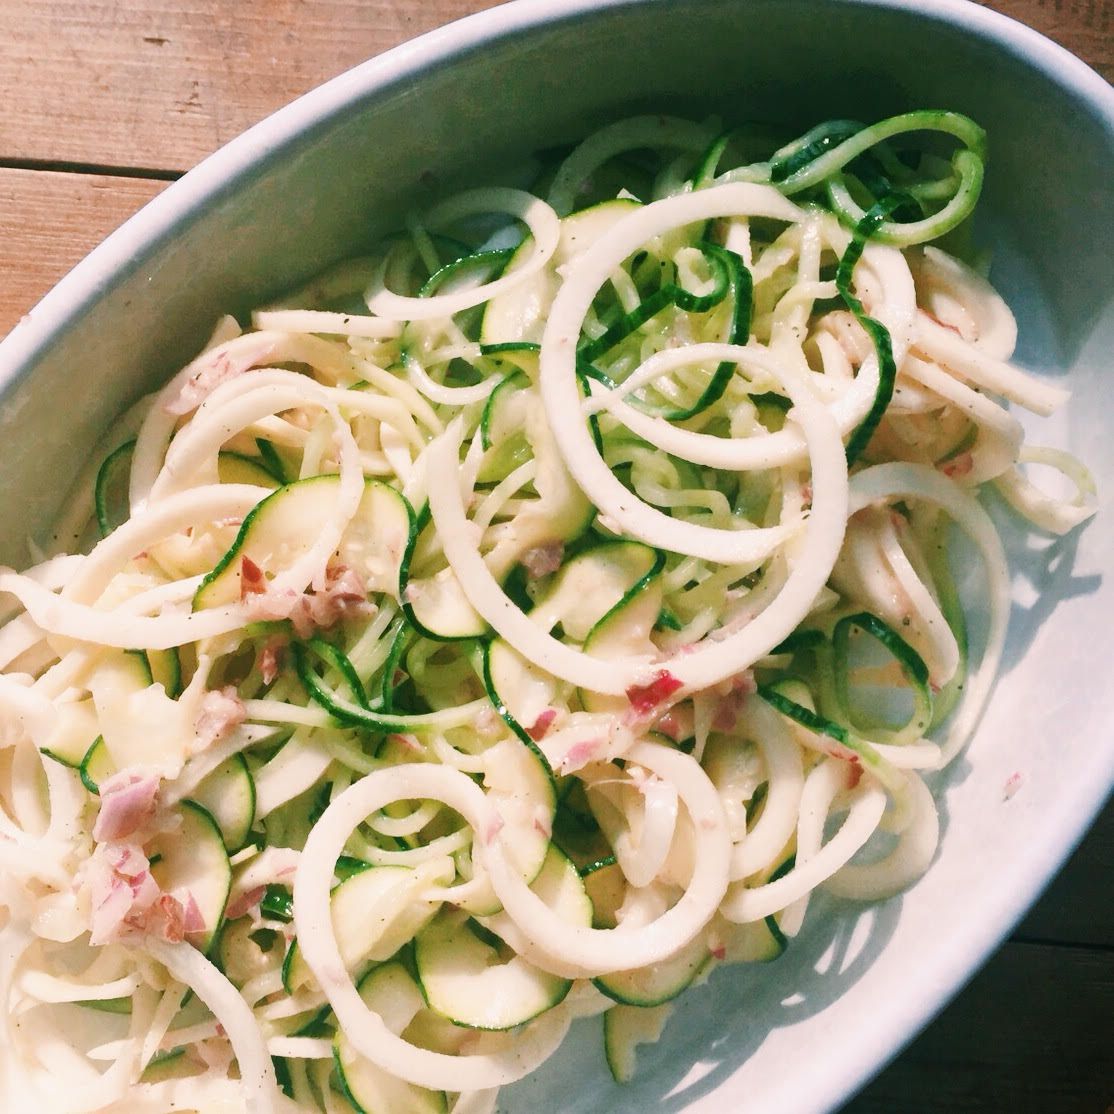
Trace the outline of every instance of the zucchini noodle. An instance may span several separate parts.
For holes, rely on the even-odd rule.
[[[629,1078],[636,1044],[660,1037],[671,1000],[722,963],[776,959],[802,930],[817,889],[854,902],[885,900],[930,870],[940,835],[934,779],[975,733],[1004,650],[1010,603],[1008,560],[982,494],[991,488],[1035,529],[1066,534],[1095,512],[1094,480],[1063,448],[1026,446],[1016,407],[1047,416],[1069,396],[1010,363],[1018,326],[985,277],[965,261],[987,148],[981,128],[953,112],[914,112],[871,125],[831,120],[788,142],[707,122],[646,115],[608,125],[545,170],[532,188],[473,188],[407,217],[403,231],[240,323],[227,316],[183,371],[115,424],[63,510],[57,532],[75,549],[0,575],[0,1105],[8,1110],[324,1112],[386,1110],[491,1114],[499,1089],[535,1071],[577,1021],[602,1013],[608,1061],[617,1079]],[[1074,492],[1061,500],[1026,475],[1037,464],[1058,471]],[[952,571],[957,553],[975,555],[977,589]]]

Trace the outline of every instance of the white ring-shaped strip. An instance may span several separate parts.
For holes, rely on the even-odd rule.
[[[178,980],[192,989],[223,1027],[235,1054],[240,1074],[240,1084],[247,1114],[269,1114],[279,1108],[280,1099],[273,1065],[256,1020],[245,1000],[225,976],[188,943],[171,944],[151,937],[146,943],[146,950]]]
[[[32,580],[0,567],[0,594],[9,593],[18,599],[26,611],[44,632],[106,647],[125,649],[166,649],[225,634],[242,627],[249,621],[249,613],[242,604],[234,604],[193,613],[143,616],[100,610],[93,606],[78,603],[49,591]]]
[[[799,810],[804,779],[800,748],[795,744],[782,718],[764,700],[754,699],[746,703],[746,730],[756,741],[762,753],[768,790],[764,805],[756,824],[733,846],[730,876],[732,881],[739,881],[771,865],[793,835]]]
[[[774,468],[794,463],[807,453],[807,445],[798,428],[790,424],[780,431],[744,438],[726,438],[684,429],[656,416],[642,412],[624,401],[622,397],[646,383],[681,366],[722,361],[753,367],[783,380],[783,364],[761,349],[710,341],[681,348],[665,349],[650,357],[631,377],[613,390],[593,380],[590,385],[592,395],[581,404],[584,414],[605,411],[623,423],[629,430],[664,452],[699,465],[733,471]],[[847,432],[857,424],[868,411],[878,385],[877,360],[870,359],[849,391],[845,392],[830,410],[842,434]],[[774,535],[776,530],[747,531],[747,536],[756,540]]]
[[[823,847],[825,830],[833,801],[841,789],[845,788],[848,768],[846,762],[833,758],[825,758],[811,768],[805,780],[799,806],[799,814],[796,833],[795,869],[806,869],[808,863]],[[809,890],[782,910],[778,922],[783,934],[791,939],[800,933],[813,891]]]
[[[830,412],[810,391],[804,373],[788,363],[779,371],[794,406],[792,416],[805,434],[812,474],[813,502],[788,579],[773,600],[743,627],[723,638],[707,638],[696,646],[655,663],[639,659],[604,660],[567,646],[540,628],[509,599],[491,573],[479,552],[475,528],[468,522],[457,483],[431,484],[428,503],[449,563],[471,605],[519,653],[553,675],[596,693],[622,694],[635,685],[647,683],[658,670],[667,670],[689,690],[702,689],[735,675],[758,660],[796,628],[827,581],[842,544],[847,518],[847,469],[843,443]],[[426,456],[430,475],[450,477],[458,473],[462,429],[458,421],[431,444]],[[632,530],[634,537],[645,538],[646,531]],[[676,550],[669,539],[663,547]],[[664,518],[678,527],[686,524]],[[575,399],[579,423],[579,397]]]
[[[1024,435],[1023,428],[1015,417],[1002,407],[934,364],[911,355],[902,366],[903,375],[919,383],[966,414],[977,427],[977,442],[971,453],[973,467],[963,477],[964,485],[973,487],[999,476],[1017,460]]]
[[[315,367],[330,367],[335,374],[351,369],[351,361],[333,344],[313,336],[267,331],[240,335],[205,349],[170,380],[154,397],[138,432],[129,483],[129,498],[132,514],[137,514],[144,507],[180,417],[171,411],[181,392],[195,376],[202,376],[206,370],[223,365],[222,382],[217,390],[244,379],[243,373],[261,364],[299,362]]]
[[[397,400],[369,393],[321,386],[306,376],[282,370],[261,370],[229,381],[216,388],[197,409],[190,423],[175,436],[166,452],[164,462],[149,491],[148,502],[154,502],[195,482],[202,469],[209,468],[215,482],[217,453],[232,436],[254,424],[283,411],[308,406],[320,407],[331,414],[341,436],[343,432],[337,413],[338,406],[354,416],[365,416],[396,427],[419,450],[423,443],[410,410]]]
[[[576,353],[584,320],[596,294],[619,264],[654,236],[697,221],[726,216],[759,216],[791,222],[801,218],[803,212],[771,187],[747,183],[723,186],[666,199],[636,210],[620,220],[571,264],[553,304],[541,344],[539,382],[546,414],[562,459],[578,485],[624,533],[660,548],[723,563],[752,563],[760,552],[768,553],[786,535],[781,527],[764,530],[723,530],[680,521],[638,500],[617,480],[601,457],[583,417],[576,368]],[[789,387],[787,368],[778,368],[779,378]],[[798,377],[798,389],[810,393],[802,378]]]
[[[921,877],[932,863],[939,841],[939,817],[935,801],[930,791],[919,777],[911,775],[909,779],[914,814],[893,850],[884,858],[869,864],[848,863],[822,884],[830,892],[840,896],[863,901],[880,901],[903,890]]]
[[[332,421],[339,450],[340,482],[333,512],[308,551],[271,581],[271,591],[302,591],[319,577],[356,511],[364,490],[364,477],[359,451],[348,424],[332,401],[352,399],[358,411],[373,405],[377,417],[398,411],[412,427],[411,415],[397,401],[321,387],[303,376],[279,370],[240,377],[216,389],[198,408],[192,422],[172,440],[163,467],[148,494],[148,509],[168,493],[197,479],[216,481],[218,452],[227,439],[263,417],[306,404],[321,406]]]
[[[529,1074],[558,1047],[568,1029],[569,1015],[559,1008],[550,1010],[521,1032],[514,1045],[498,1053],[454,1056],[421,1049],[393,1034],[360,997],[341,959],[332,924],[330,901],[331,869],[355,827],[390,803],[401,800],[437,800],[456,810],[477,833],[497,833],[501,823],[498,813],[475,783],[458,771],[442,766],[410,764],[376,771],[353,784],[331,803],[310,832],[293,881],[294,923],[301,952],[330,1003],[341,1027],[357,1052],[396,1076],[433,1090],[477,1090],[509,1084]]]
[[[214,484],[189,489],[166,498],[155,506],[137,513],[97,544],[62,590],[62,598],[91,605],[101,596],[111,581],[136,554],[179,531],[229,517],[244,516],[259,502],[272,493],[270,488],[239,484]]]
[[[958,642],[937,602],[914,567],[900,541],[892,518],[881,516],[875,532],[877,548],[894,579],[908,601],[910,609],[909,618],[916,621],[916,628],[931,649],[931,654],[922,652],[933,683],[941,687],[952,679],[960,665],[961,654]],[[892,741],[913,740],[919,737],[915,719],[897,733],[902,739]],[[892,588],[886,591],[892,595]]]
[[[424,1052],[389,1034],[360,999],[340,959],[331,922],[329,902],[330,872],[320,864],[335,862],[352,830],[371,814],[392,801],[408,799],[439,800],[458,811],[475,832],[475,847],[505,910],[526,935],[553,958],[589,975],[644,966],[663,960],[693,939],[709,923],[726,891],[731,848],[726,818],[714,787],[692,757],[656,744],[638,743],[627,756],[675,785],[688,811],[697,840],[694,870],[688,887],[675,906],[640,928],[595,929],[569,924],[532,892],[515,867],[498,811],[475,784],[458,770],[421,764],[379,770],[353,785],[332,803],[310,833],[294,882],[295,923],[300,948],[356,1049],[409,1081],[433,1088],[496,1086],[519,1078],[533,1067],[509,1053],[480,1057],[446,1057]]]
[[[730,890],[721,907],[724,918],[737,923],[749,923],[781,910],[808,894],[847,863],[876,830],[885,810],[886,794],[882,788],[864,782],[864,787],[857,793],[845,819],[837,832],[815,855],[780,878],[751,889],[737,882]]]
[[[252,323],[255,329],[305,333],[339,335],[372,339],[393,339],[398,337],[401,331],[398,323],[362,315],[303,309],[255,311],[252,316]]]
[[[1029,480],[1018,467],[1011,467],[996,479],[995,483],[1000,493],[1014,509],[1027,518],[1038,528],[1060,535],[1064,534],[1095,514],[1097,510],[1097,492],[1093,478],[1084,465],[1069,452],[1038,446],[1023,446],[1018,455],[1019,463],[1036,463],[1056,468],[1076,486],[1076,496],[1069,501],[1051,497]]]
[[[414,388],[434,403],[462,406],[487,399],[501,380],[493,375],[475,385],[459,387],[446,386],[434,380],[429,374],[422,363],[410,353],[403,362],[409,379]]]
[[[1008,399],[1041,416],[1048,416],[1065,403],[1070,396],[1070,391],[1051,383],[1044,382],[1004,361],[996,359],[965,340],[951,329],[941,325],[923,313],[918,316],[914,347],[936,363],[983,388]]]
[[[1016,319],[1004,300],[985,278],[962,261],[932,245],[924,244],[916,267],[918,284],[925,290],[922,296],[924,307],[939,319],[945,316],[936,311],[934,295],[941,292],[947,301],[958,304],[974,324],[975,332],[973,344],[992,358],[1008,361],[1015,350],[1017,339]]]
[[[981,553],[988,582],[987,599],[989,620],[986,642],[979,664],[967,681],[963,697],[942,747],[941,766],[946,765],[962,747],[978,721],[988,696],[1004,646],[1009,614],[1010,594],[1008,566],[1000,537],[987,513],[971,495],[929,466],[895,462],[870,467],[851,477],[849,511],[852,515],[867,506],[899,499],[922,499],[941,507],[970,538]]]
[[[675,786],[661,778],[647,778],[638,783],[633,783],[637,797],[642,803],[641,822],[636,828],[625,808],[622,815],[625,822],[609,841],[618,864],[631,886],[638,888],[651,885],[661,871],[673,843],[678,813],[678,797]]]
[[[528,225],[534,244],[532,253],[511,271],[490,282],[452,293],[422,298],[398,295],[386,288],[385,281],[386,259],[379,268],[366,299],[369,310],[379,317],[403,321],[426,320],[447,317],[480,304],[512,288],[539,271],[552,258],[560,239],[560,222],[554,210],[544,201],[524,191],[505,187],[468,190],[437,206],[429,215],[428,222],[433,227],[447,225],[464,217],[482,213],[506,212]]]
[[[673,785],[688,812],[695,837],[692,877],[678,902],[660,916],[637,928],[596,929],[569,923],[532,891],[523,879],[504,843],[504,833],[478,829],[475,849],[506,912],[530,939],[555,959],[595,975],[647,966],[668,958],[695,938],[715,914],[727,889],[732,845],[727,820],[717,790],[693,757],[658,744],[639,741],[624,756],[628,762],[639,764]]]

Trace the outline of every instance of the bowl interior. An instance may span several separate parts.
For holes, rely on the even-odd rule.
[[[959,3],[888,4],[829,0],[683,0],[595,5],[532,1],[495,10],[423,39],[336,81],[252,131],[172,188],[65,281],[0,348],[0,483],[6,522],[0,561],[26,564],[25,537],[42,533],[69,482],[114,414],[190,358],[221,312],[244,310],[365,246],[412,208],[457,183],[513,178],[535,150],[556,145],[632,110],[799,126],[842,115],[871,120],[914,107],[946,107],[970,114],[988,130],[992,147],[980,237],[995,250],[992,277],[1019,315],[1021,363],[1069,381],[1076,395],[1065,414],[1041,425],[1040,441],[1074,448],[1101,479],[1114,471],[1103,369],[1114,346],[1110,232],[1114,218],[1114,93],[1056,47],[982,9]],[[606,1077],[598,1021],[585,1022],[541,1073],[507,1092],[506,1111],[597,1110],[663,1109],[721,1111],[745,1099],[753,1110],[827,1109],[893,1052],[960,982],[1026,906],[1081,833],[1114,778],[1114,758],[1099,701],[1088,700],[1114,647],[1114,590],[1101,571],[1114,542],[1114,517],[1107,509],[1076,538],[1036,541],[1011,528],[1017,602],[1004,672],[973,748],[946,776],[945,836],[937,864],[913,892],[865,912],[819,899],[805,931],[777,964],[717,972],[706,986],[686,995],[660,1046],[644,1051],[635,1084],[619,1090]],[[1002,784],[1017,770],[1026,779],[1015,798],[1003,801]]]

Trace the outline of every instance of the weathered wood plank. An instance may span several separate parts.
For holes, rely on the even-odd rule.
[[[982,4],[1009,16],[1044,34],[1084,60],[1109,81],[1114,81],[1114,4],[1109,0],[978,0]]]
[[[41,0],[35,3],[0,4],[0,84],[5,106],[0,118],[0,160],[48,160],[112,166],[185,170],[257,121],[319,83],[422,32],[493,5],[494,0],[276,0],[263,4],[232,3],[227,0],[100,0],[76,5],[69,0]]]
[[[0,295],[0,337],[4,336],[56,281],[126,219],[165,187],[167,182],[114,176],[0,169]]]
[[[275,0],[265,4],[234,4],[226,0],[101,0],[79,5],[66,0],[41,0],[33,4],[0,4],[0,84],[5,106],[0,118],[0,160],[61,160],[73,163],[184,170],[264,116],[328,78],[426,30],[493,5],[493,0]],[[1114,74],[1113,3],[1109,0],[993,0],[989,5],[1047,33],[1111,78]]]
[[[1015,938],[1033,942],[1052,941],[1114,948],[1114,900],[1111,895],[1111,874],[1114,869],[1114,803],[1110,803],[1064,868],[1014,934]],[[1114,1032],[1114,1001],[1111,1005],[1111,1028]],[[1112,1052],[1112,1077],[1114,1077],[1114,1052]]]
[[[954,1003],[852,1102],[840,1114],[1098,1114],[1114,1107],[1114,951],[1009,943],[1002,948]]]

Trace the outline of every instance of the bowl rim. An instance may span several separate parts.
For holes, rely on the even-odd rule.
[[[0,341],[0,407],[39,361],[102,300],[206,212],[210,205],[310,133],[341,118],[353,104],[404,82],[414,81],[486,45],[609,10],[644,8],[671,0],[512,0],[436,28],[367,60],[307,92],[254,125],[213,152],[140,209],[79,262]],[[1059,842],[1043,845],[1030,862],[1023,884],[997,903],[988,903],[976,931],[938,960],[936,986],[905,1010],[898,1032],[875,1033],[876,1041],[863,1043],[858,1054],[841,1056],[836,1071],[827,1076],[822,1108],[834,1109],[885,1067],[961,989],[1003,940],[1071,854],[1097,816],[1114,786],[1114,751],[1108,781],[1080,785],[1074,795],[1074,824],[1062,827]],[[1094,114],[1114,141],[1114,86],[1070,51],[1011,17],[968,0],[822,0],[833,8],[882,10],[960,29],[1038,72]]]

